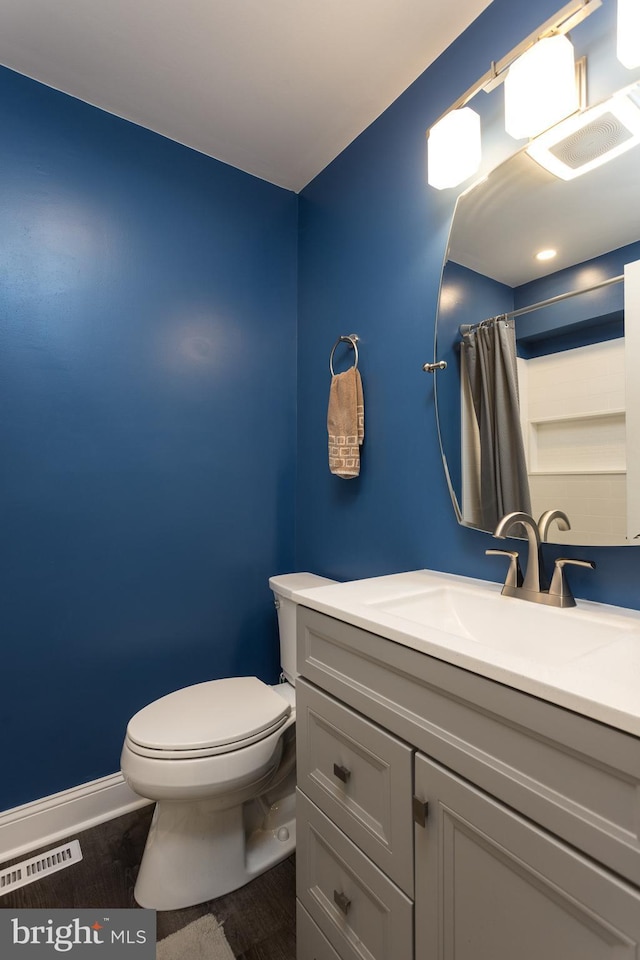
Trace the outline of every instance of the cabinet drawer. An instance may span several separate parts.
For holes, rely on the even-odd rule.
[[[322,810],[389,876],[409,895],[413,894],[412,748],[303,680],[296,684],[296,723],[298,751],[298,784],[311,800]]]
[[[307,679],[473,783],[632,882],[640,886],[640,739],[578,714],[312,610],[298,606],[298,668]]]
[[[297,796],[297,892],[300,902],[343,960],[412,960],[413,946],[413,903],[299,790]]]
[[[297,960],[341,960],[338,955],[299,901],[296,903],[296,952]]]

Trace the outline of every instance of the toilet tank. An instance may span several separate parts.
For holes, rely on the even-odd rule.
[[[296,665],[296,609],[297,603],[296,596],[298,591],[332,584],[336,581],[305,572],[270,577],[269,585],[274,595],[278,618],[280,645],[280,660],[282,672],[289,683],[294,684],[298,673]]]

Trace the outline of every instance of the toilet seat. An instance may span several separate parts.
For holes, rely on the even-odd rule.
[[[126,744],[131,751],[141,756],[157,759],[184,759],[213,756],[238,750],[264,739],[284,725],[291,713],[291,705],[271,688],[255,677],[238,677],[204,682],[175,691],[143,708],[130,721],[127,728]]]

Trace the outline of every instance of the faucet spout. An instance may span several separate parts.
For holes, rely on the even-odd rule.
[[[529,515],[523,512],[516,511],[505,515],[499,522],[495,529],[494,536],[504,539],[512,528],[517,524],[521,524],[526,532],[528,543],[528,559],[522,589],[533,593],[540,593],[548,589],[548,583],[544,568],[539,530],[535,520]]]

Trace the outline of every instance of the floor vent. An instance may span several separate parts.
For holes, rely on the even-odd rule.
[[[68,843],[50,850],[33,858],[20,862],[0,871],[0,897],[13,890],[31,883],[45,876],[61,870],[83,859],[78,839]]]

